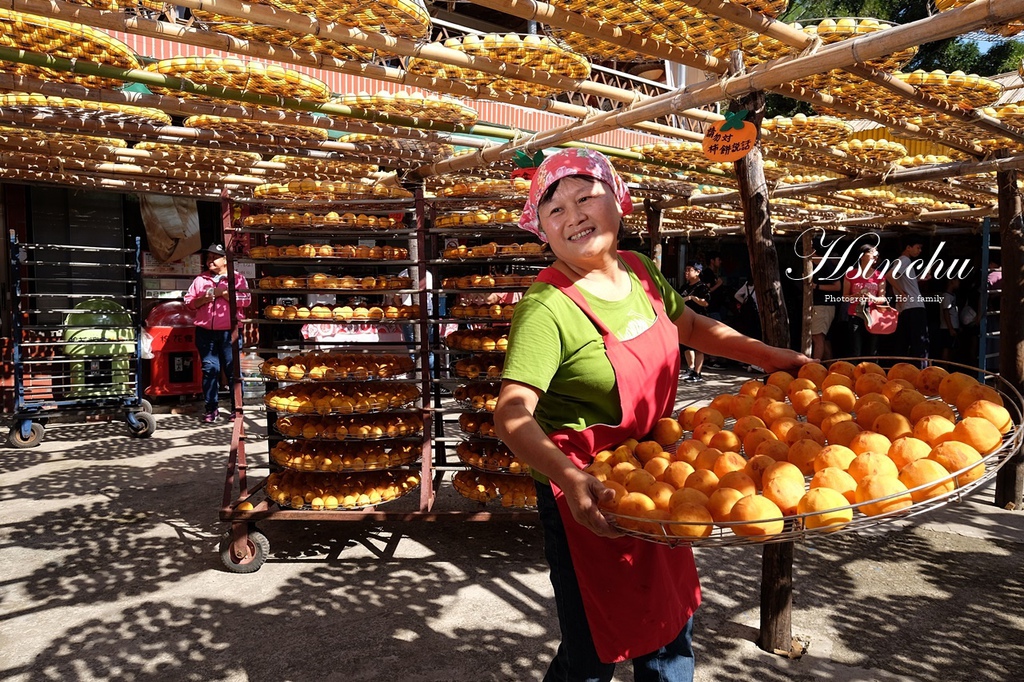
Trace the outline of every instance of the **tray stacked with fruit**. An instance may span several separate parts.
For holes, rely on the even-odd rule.
[[[468,470],[457,472],[453,478],[453,485],[456,491],[465,498],[485,504],[499,498],[503,507],[510,508],[535,508],[537,504],[535,484],[531,476],[493,473]]]
[[[415,363],[412,357],[406,355],[386,354],[371,355],[343,353],[314,352],[288,357],[267,359],[261,366],[260,370],[263,376],[280,381],[365,381],[403,377],[407,377],[415,368]]]
[[[321,385],[316,383],[297,384],[273,390],[265,395],[264,400],[267,407],[278,412],[297,414],[363,414],[383,412],[408,407],[420,397],[420,390],[414,383],[378,382]]]
[[[270,456],[274,463],[284,468],[299,471],[334,472],[353,472],[378,470],[394,468],[410,464],[419,458],[422,448],[421,444],[397,442],[387,446],[375,443],[350,443],[301,440],[277,442],[271,449]]]
[[[382,416],[337,416],[299,415],[278,417],[274,425],[275,431],[285,437],[312,440],[341,441],[346,440],[373,441],[401,438],[422,436],[423,424],[421,417],[416,414],[389,414]]]
[[[419,487],[420,480],[418,474],[407,471],[379,471],[367,473],[333,473],[289,471],[271,473],[266,482],[266,495],[281,507],[311,510],[357,509],[369,507],[398,499]]]
[[[709,405],[689,407],[674,418],[661,419],[647,438],[598,453],[586,470],[615,493],[603,506],[610,522],[627,534],[662,543],[730,544],[797,540],[811,534],[850,531],[912,516],[960,499],[988,481],[1021,445],[1021,395],[998,375],[986,374],[986,384],[976,380],[979,370],[934,364],[922,369],[896,358],[888,370],[873,361],[804,365],[795,376],[783,371],[744,384],[737,394],[718,395]]]

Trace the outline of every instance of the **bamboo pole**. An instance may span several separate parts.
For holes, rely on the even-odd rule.
[[[804,183],[777,188],[772,194],[776,198],[835,192],[841,190],[891,185],[953,177],[976,175],[1024,167],[1024,154],[1009,157],[982,161],[967,161],[932,165],[927,167],[899,170],[889,173],[846,179],[834,179],[813,183]],[[661,202],[658,207],[665,209],[686,205],[700,206],[724,203],[734,203],[739,201],[739,194],[734,192],[711,195],[700,195],[684,200],[678,199]]]
[[[710,0],[696,0],[687,4],[723,18],[789,45],[803,49],[812,43],[814,38],[783,23],[770,19],[741,5]],[[558,28],[573,30],[584,18],[580,15],[562,10],[535,0],[474,0],[474,4],[497,8],[504,12],[528,19],[536,16],[545,23]],[[861,105],[857,110],[847,107],[845,112],[882,122],[889,127],[912,134],[921,134],[932,139],[940,139],[946,134],[921,128]],[[801,90],[789,84],[768,89],[804,101],[821,104],[799,95]],[[628,43],[610,36],[601,37],[618,46],[631,47]],[[979,148],[966,149],[951,143],[955,147],[976,155],[983,151]],[[709,69],[711,73],[723,74],[727,70],[720,63],[716,69]],[[832,107],[841,110],[842,104]],[[956,143],[960,138],[950,137]],[[962,140],[959,145],[967,145]]]
[[[846,71],[884,88],[906,99],[932,111],[945,114],[964,123],[978,126],[995,135],[1024,143],[1024,133],[1007,126],[998,120],[973,110],[967,111],[918,91],[908,84],[865,64],[859,63],[843,67]],[[688,4],[701,10],[772,38],[788,46],[802,50],[812,46],[816,39],[805,32],[795,29],[781,22],[770,20],[744,6],[718,0],[688,0]]]
[[[827,71],[876,58],[919,43],[924,39],[935,40],[956,35],[1024,15],[1024,0],[1001,0],[998,6],[980,1],[975,3],[914,22],[871,34],[854,41],[845,41],[826,46],[813,55],[780,60],[755,67],[745,74],[720,81],[702,83],[646,100],[618,111],[600,115],[575,127],[571,132],[573,139],[581,139],[617,128],[629,127],[636,122],[656,118],[725,99],[733,99],[753,91],[766,89],[819,72]],[[516,150],[531,152],[565,141],[565,133],[535,135],[521,143],[495,146],[460,158],[430,165],[413,171],[416,177],[467,169],[511,157]]]

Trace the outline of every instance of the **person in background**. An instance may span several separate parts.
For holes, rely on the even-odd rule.
[[[721,275],[721,253],[714,251],[707,254],[707,263],[700,272],[700,279],[708,286],[708,298],[709,304],[706,314],[717,321],[723,321],[721,297],[724,292],[723,286],[724,281]]]
[[[846,273],[843,282],[843,300],[850,301],[848,308],[850,331],[850,352],[854,358],[865,354],[874,356],[878,354],[877,336],[868,331],[864,320],[855,313],[860,302],[882,305],[888,304],[885,295],[886,280],[883,274],[875,268],[878,256],[876,246],[866,244],[861,247],[861,254],[857,264]]]
[[[230,312],[228,269],[225,249],[222,245],[213,244],[204,251],[206,269],[193,281],[184,297],[185,305],[194,310],[195,342],[202,364],[202,382],[204,401],[203,423],[214,423],[219,419],[218,400],[221,370],[225,372],[229,382],[229,387],[233,388],[235,351],[230,340],[232,323]],[[244,318],[244,309],[252,302],[245,277],[236,271],[234,275],[235,296],[238,320]],[[234,419],[235,413],[233,409],[229,418]],[[239,336],[239,351],[241,346],[241,336]]]
[[[680,292],[684,302],[698,314],[708,316],[708,311],[710,304],[710,296],[708,284],[701,278],[703,267],[698,263],[689,263],[684,270],[684,276],[686,283]],[[705,356],[704,352],[683,345],[683,353],[688,369],[688,375],[682,380],[687,383],[698,383],[703,382],[702,372]]]
[[[828,279],[820,275],[815,275],[812,279],[811,287],[812,293],[812,314],[810,327],[812,346],[811,357],[816,360],[826,360],[832,357],[831,348],[827,337],[836,315],[837,305],[831,297],[838,298],[843,288],[843,282],[838,279]],[[821,261],[821,257],[814,257],[815,266]]]
[[[950,278],[947,282],[946,289],[942,296],[940,307],[939,323],[940,351],[942,359],[948,361],[954,358],[957,345],[957,337],[960,325],[960,315],[956,297],[960,282],[955,278]]]
[[[919,279],[917,269],[923,246],[923,238],[913,235],[909,235],[902,240],[903,250],[896,262],[886,275],[887,282],[893,289],[898,317],[893,350],[894,355],[916,358],[927,358],[928,346],[928,323],[925,305],[920,289],[920,283],[930,281],[931,275]]]
[[[769,347],[707,317],[695,315],[648,257],[618,249],[622,217],[633,209],[628,191],[605,156],[588,149],[565,149],[545,159],[534,176],[519,225],[548,242],[557,261],[542,272],[515,309],[494,422],[499,436],[520,461],[529,466],[537,484],[538,506],[562,639],[544,679],[611,681],[618,661],[631,660],[637,682],[689,682],[693,679],[692,616],[701,599],[692,550],[621,536],[600,511],[616,497],[613,490],[583,470],[599,452],[632,438],[643,439],[660,419],[673,413],[678,385],[681,343],[772,369],[792,369],[810,360],[790,350]]]
[[[987,274],[987,283],[990,296],[1001,294],[1002,288],[1002,274],[1000,260],[990,257],[989,266],[989,270]]]

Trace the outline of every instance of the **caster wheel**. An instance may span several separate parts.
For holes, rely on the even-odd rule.
[[[140,411],[151,414],[153,413],[152,403],[145,399],[140,400]]]
[[[242,574],[254,573],[264,564],[270,553],[270,542],[263,533],[257,530],[252,529],[248,531],[246,556],[237,558],[232,551],[232,535],[230,531],[225,535],[220,544],[220,559],[229,572]]]
[[[156,428],[156,421],[153,415],[147,412],[137,412],[133,414],[138,423],[138,427],[133,427],[130,422],[126,422],[129,433],[132,437],[139,438],[147,438],[155,432]]]
[[[39,445],[43,439],[46,430],[42,424],[33,422],[30,428],[30,434],[26,439],[23,435],[20,425],[16,425],[9,430],[8,439],[8,444],[15,448],[23,449]]]

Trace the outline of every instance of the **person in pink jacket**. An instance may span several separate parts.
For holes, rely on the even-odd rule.
[[[184,298],[185,304],[195,312],[195,341],[202,363],[202,382],[205,405],[201,422],[214,423],[219,419],[218,404],[219,378],[223,368],[233,388],[235,351],[231,343],[231,319],[227,260],[224,246],[215,243],[205,250],[205,270],[192,283]],[[244,317],[243,311],[251,302],[247,281],[240,273],[234,272],[234,284],[236,295],[236,313],[239,320]]]

